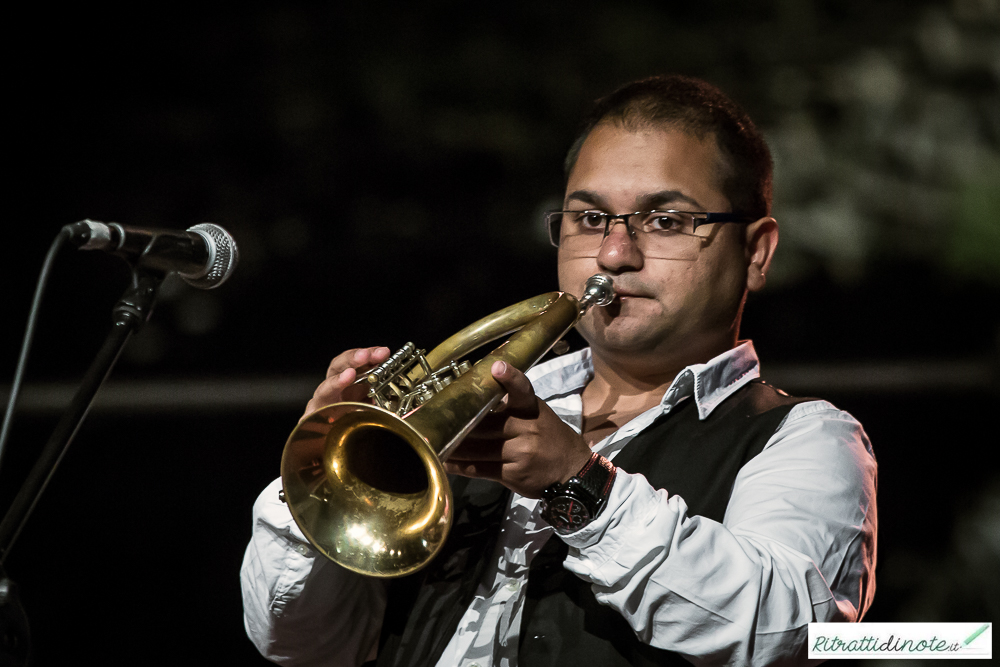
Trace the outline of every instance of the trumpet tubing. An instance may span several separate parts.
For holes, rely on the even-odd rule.
[[[281,468],[284,496],[295,521],[312,545],[324,556],[353,571],[380,577],[402,576],[423,568],[439,551],[450,531],[453,499],[442,463],[460,442],[498,402],[504,393],[489,371],[499,359],[525,372],[561,339],[591,305],[608,305],[615,296],[610,278],[599,273],[589,279],[582,299],[557,291],[520,302],[477,321],[443,342],[425,357],[409,345],[366,376],[377,404],[344,402],[326,406],[304,418],[290,436],[283,452]],[[510,338],[473,366],[456,364],[456,359],[513,331]]]

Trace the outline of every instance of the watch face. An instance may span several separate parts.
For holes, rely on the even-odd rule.
[[[577,498],[570,496],[558,496],[548,501],[546,512],[546,519],[560,534],[567,534],[580,529],[590,522],[591,514],[587,507]]]

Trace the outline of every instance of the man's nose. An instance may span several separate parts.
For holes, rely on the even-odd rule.
[[[609,218],[607,234],[603,240],[597,259],[600,266],[610,271],[637,270],[641,268],[643,260],[642,253],[637,243],[637,233],[629,226],[627,216]]]

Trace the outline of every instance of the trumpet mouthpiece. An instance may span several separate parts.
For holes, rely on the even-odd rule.
[[[614,299],[616,295],[611,277],[605,274],[599,274],[592,275],[586,282],[584,293],[581,299],[581,306],[585,308],[592,305],[603,306],[609,305]]]

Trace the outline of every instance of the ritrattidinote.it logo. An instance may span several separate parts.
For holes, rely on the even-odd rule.
[[[992,623],[977,623],[860,623],[856,624],[816,623],[809,624],[809,637],[808,658],[813,659],[858,658],[927,659],[992,659]]]

